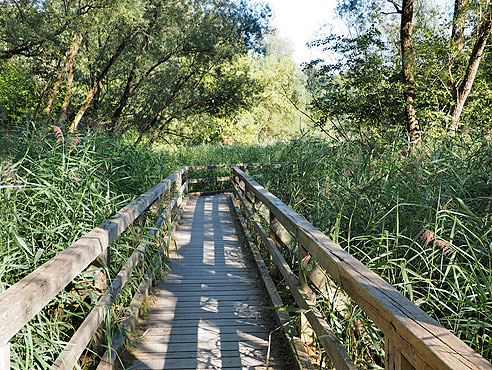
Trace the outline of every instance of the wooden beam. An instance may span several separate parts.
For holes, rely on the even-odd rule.
[[[300,340],[295,335],[295,327],[292,322],[288,313],[280,310],[284,307],[283,302],[270,275],[258,248],[248,234],[246,222],[234,200],[234,196],[231,195],[231,202],[236,212],[243,233],[243,237],[253,256],[257,268],[265,288],[269,295],[272,305],[275,309],[274,313],[278,326],[282,328],[286,341],[290,348],[295,361],[296,368],[299,370],[307,369],[308,370],[314,370],[315,368],[311,362],[310,358]]]
[[[356,370],[357,368],[353,363],[346,351],[329,327],[320,311],[311,304],[313,298],[303,288],[278,249],[262,227],[256,221],[251,221],[256,231],[260,236],[264,245],[268,250],[274,261],[279,271],[284,278],[290,289],[290,292],[301,309],[306,310],[303,312],[316,333],[318,339],[324,348],[326,353],[335,366],[339,370]],[[236,193],[242,208],[248,219],[252,218],[254,214],[236,187]]]
[[[10,343],[8,343],[0,347],[0,369],[10,369]]]
[[[192,197],[206,196],[213,195],[228,193],[232,193],[234,191],[231,189],[225,189],[221,190],[217,190],[198,192],[191,192],[188,194]]]
[[[186,166],[186,171],[204,170],[211,169],[232,168],[236,167],[249,168],[256,168],[281,167],[287,163],[283,162],[272,162],[270,163],[251,163],[229,164],[206,165]]]
[[[234,167],[234,174],[240,178],[270,210],[289,232],[296,235],[297,239],[336,283],[349,294],[392,342],[395,346],[416,369],[492,369],[492,364],[482,357],[400,293],[393,287],[317,229],[301,216],[294,211],[239,169]]]
[[[189,179],[189,184],[205,183],[220,182],[230,181],[232,178],[232,176],[225,176],[223,177],[217,177],[207,178]]]

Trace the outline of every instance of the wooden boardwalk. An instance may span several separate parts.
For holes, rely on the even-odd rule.
[[[256,271],[245,255],[233,218],[229,195],[222,194],[191,199],[186,207],[182,223],[175,234],[170,259],[164,281],[159,282],[155,301],[149,310],[143,338],[132,352],[131,359],[127,364],[126,369],[266,369],[269,334],[272,329],[265,307],[268,303],[259,285]],[[269,368],[280,368],[277,360],[269,359]]]

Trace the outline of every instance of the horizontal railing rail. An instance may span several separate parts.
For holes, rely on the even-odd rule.
[[[279,166],[280,163],[248,163],[244,164],[235,164],[182,167],[160,183],[118,211],[114,217],[104,222],[83,236],[70,246],[0,294],[0,369],[10,369],[10,348],[9,341],[36,315],[78,276],[88,268],[102,261],[102,269],[108,270],[110,262],[109,246],[131,226],[138,220],[144,220],[146,211],[164,202],[166,197],[169,203],[158,218],[148,237],[153,237],[164,224],[170,225],[167,231],[167,241],[168,243],[183,207],[183,198],[187,192],[189,183],[202,183],[228,180],[220,177],[203,179],[194,179],[186,180],[186,176],[189,171],[239,167],[244,169],[260,167]],[[114,280],[110,282],[108,276],[103,278],[106,282],[101,296],[95,306],[79,327],[53,365],[53,369],[72,369],[108,313],[111,306],[143,257],[148,243],[143,240],[119,272]],[[142,301],[142,294],[145,295],[154,273],[150,269],[144,276],[144,280],[139,288],[133,302]],[[103,357],[108,361],[116,355],[110,351]],[[159,261],[154,258],[154,264]],[[170,219],[176,214],[174,220]],[[136,314],[138,308],[133,310]]]
[[[336,338],[317,309],[312,298],[313,294],[306,279],[319,287],[328,284],[328,277],[351,297],[354,302],[369,316],[385,336],[385,369],[492,369],[491,364],[400,293],[392,286],[334,242],[236,166],[233,170],[233,181],[234,193],[247,219],[268,251],[275,267],[280,272],[297,304],[304,311],[304,315],[321,344],[337,369],[355,369],[354,364]],[[300,269],[299,276],[294,275],[279,249],[279,239],[289,246],[296,244]],[[269,221],[269,235],[263,228],[258,218],[260,214]],[[308,260],[313,260],[315,268],[308,272],[304,265]]]

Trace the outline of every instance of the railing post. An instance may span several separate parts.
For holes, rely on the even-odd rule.
[[[102,252],[94,262],[92,266],[98,268],[103,269],[95,276],[94,287],[97,291],[102,292],[106,291],[106,290],[110,284],[110,280],[109,271],[111,259],[110,247],[108,246],[103,253]]]
[[[385,370],[415,370],[415,368],[404,356],[394,345],[392,341],[387,337],[385,337]]]
[[[309,258],[310,257],[307,251],[302,245],[298,243],[297,245],[298,253],[298,264],[299,268],[298,277],[299,282],[305,293],[309,295],[311,299],[308,303],[311,305],[315,305],[315,298],[308,286],[307,276],[305,270],[305,264],[310,262],[309,261],[305,262],[305,258]],[[302,342],[308,346],[313,346],[316,342],[316,336],[314,331],[304,313],[301,313],[300,317],[299,328],[300,338]]]
[[[273,240],[277,247],[279,246],[276,233],[276,219],[274,215],[270,210],[269,213],[269,237]],[[270,274],[274,279],[279,279],[279,271],[276,265],[273,260],[271,254],[270,257],[269,266]]]
[[[10,369],[10,343],[7,343],[2,346],[0,346],[0,369]]]

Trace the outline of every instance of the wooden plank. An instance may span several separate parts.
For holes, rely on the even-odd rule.
[[[296,241],[284,226],[274,217],[270,219],[270,228],[276,237],[277,238],[285,244],[288,248],[292,249],[296,247],[297,243]],[[276,243],[277,244],[277,240],[274,240]]]
[[[158,336],[181,335],[188,335],[191,333],[203,332],[204,333],[214,333],[215,335],[228,334],[236,334],[247,333],[251,334],[258,333],[268,333],[268,329],[266,325],[252,324],[245,322],[241,324],[232,326],[223,326],[213,325],[209,322],[203,321],[199,323],[198,327],[177,327],[169,326],[165,327],[161,326],[157,327],[151,327],[145,331],[145,336]]]
[[[203,299],[186,302],[176,300],[172,301],[167,300],[157,301],[153,303],[152,307],[159,309],[171,311],[177,308],[183,312],[192,312],[209,311],[218,312],[223,309],[234,308],[242,311],[248,307],[261,307],[266,303],[260,299],[256,300],[251,300],[244,302],[239,300],[231,301],[223,301],[206,298],[208,299]]]
[[[160,252],[154,256],[151,267],[149,267],[145,273],[141,282],[129,306],[129,314],[120,324],[121,329],[117,331],[98,365],[97,370],[112,370],[120,349],[125,344],[124,333],[126,331],[130,331],[135,325],[141,305],[147,297],[149,288],[151,287],[154,280],[155,268],[162,261],[164,254]],[[173,220],[173,224],[171,228],[172,233],[175,229],[177,224],[180,220],[189,198],[187,196],[180,205],[180,209]],[[161,226],[164,219],[162,214],[155,223],[155,234]],[[187,187],[185,186],[183,190],[185,191]]]
[[[492,364],[486,360],[442,326],[367,267],[344,250],[311,224],[239,169],[234,169],[234,174],[247,184],[249,188],[270,210],[286,229],[296,235],[299,242],[303,244],[316,261],[338,285],[342,287],[366,313],[411,363],[417,369],[492,369]]]
[[[185,285],[204,284],[208,284],[208,285],[228,283],[233,284],[238,284],[245,283],[252,284],[258,281],[254,277],[248,278],[249,277],[228,278],[216,277],[213,279],[206,280],[198,279],[188,279],[184,278],[180,279],[169,279],[171,280],[166,279],[165,281],[166,287],[169,283],[169,286],[179,285],[183,286],[183,289],[186,289]]]
[[[265,359],[259,359],[244,357],[245,358],[237,357],[230,357],[220,358],[208,357],[210,358],[196,359],[198,358],[179,359],[177,360],[164,358],[148,360],[141,360],[134,363],[133,369],[211,369],[240,368],[244,367],[257,369],[258,368],[265,365]]]
[[[244,325],[252,325],[265,326],[265,320],[262,318],[258,319],[258,318],[217,318],[219,319],[207,320],[200,320],[199,325],[203,325],[205,324],[220,327],[220,328],[230,326],[238,327]],[[196,328],[197,324],[196,320],[185,320],[181,321],[167,320],[160,321],[156,320],[150,320],[150,319],[145,322],[147,328],[161,327],[159,328],[166,327],[174,328],[189,327]]]
[[[214,292],[241,291],[241,292],[246,291],[250,291],[255,288],[256,285],[252,284],[213,284],[215,285],[207,284],[200,285],[186,285],[186,292],[200,292],[204,295],[210,292]],[[171,286],[167,285],[167,290],[174,293],[183,292],[183,286]]]
[[[220,182],[230,181],[232,178],[232,176],[225,176],[221,177],[203,178],[193,179],[189,179],[189,184],[205,183]]]
[[[234,342],[239,343],[242,341],[255,341],[268,342],[269,333],[261,327],[257,330],[252,332],[238,332],[238,331],[229,333],[215,332],[200,329],[195,327],[196,328],[187,328],[189,333],[181,334],[176,334],[172,332],[169,334],[164,333],[160,335],[151,335],[145,334],[143,342],[146,345],[157,343],[192,343],[198,345],[201,343],[206,343],[213,341],[220,343],[225,342]]]
[[[199,343],[199,346],[192,346],[188,343],[177,343],[165,341],[161,343],[155,342],[150,343],[144,346],[136,346],[134,353],[154,352],[159,353],[164,353],[168,354],[173,353],[182,353],[186,354],[191,352],[192,354],[197,352],[197,350],[211,350],[219,348],[225,351],[237,351],[242,348],[262,350],[266,350],[268,346],[268,341],[262,339],[256,338],[253,340],[241,340],[240,342],[234,341],[224,341],[219,343],[215,340],[203,341]],[[145,336],[141,339],[145,340]]]
[[[179,352],[182,360],[194,355],[189,348],[208,347],[232,351],[245,342],[261,346],[266,351],[268,344],[268,331],[263,318],[264,310],[261,306],[265,298],[256,288],[254,271],[247,268],[237,239],[236,230],[230,219],[229,195],[190,201],[186,214],[192,213],[194,217],[183,217],[183,225],[179,227],[174,239],[179,255],[179,259],[171,261],[165,275],[165,282],[158,286],[159,290],[153,306],[149,309],[147,323],[149,327],[135,353],[142,353],[142,348],[155,348],[160,353],[173,354],[177,361]],[[212,218],[217,220],[210,223],[211,234],[220,234],[220,238],[209,238],[204,229],[198,230],[192,239],[191,234],[196,231],[190,225],[207,224]],[[237,261],[231,264],[226,260],[229,256]],[[156,359],[151,356],[146,356],[151,360]],[[172,251],[171,256],[177,253]],[[224,217],[228,220],[225,224]]]
[[[121,209],[114,218],[106,221],[85,235],[69,247],[9,288],[0,295],[0,346],[4,345],[28,322],[66,286],[96,258],[144,211],[185,172],[185,167],[174,173],[161,183],[146,192],[129,204]]]
[[[10,369],[10,343],[8,343],[0,347],[0,369]]]
[[[193,197],[205,196],[210,195],[215,195],[231,193],[232,191],[232,189],[223,189],[219,190],[215,190],[198,192],[190,192],[189,195]]]
[[[312,299],[303,288],[278,249],[262,227],[257,223],[252,221],[253,226],[262,239],[263,243],[268,250],[279,271],[284,278],[290,289],[290,292],[300,308],[305,310],[304,313],[317,335],[317,337],[325,349],[326,353],[337,369],[352,370],[358,369],[353,363],[345,349],[340,343],[329,327],[320,311],[316,307],[312,305]],[[239,194],[239,191],[236,187],[236,192],[239,196],[241,207],[249,219],[255,215],[245,202],[243,197]]]
[[[214,357],[214,358],[227,357],[234,357],[240,355],[247,357],[265,357],[267,349],[265,347],[261,348],[240,348],[237,350],[223,350],[219,348],[214,348],[206,349],[200,348],[196,349],[196,357],[199,359]],[[188,358],[190,353],[184,352],[163,352],[156,348],[154,353],[151,348],[145,352],[142,350],[132,352],[134,356],[140,359],[156,358],[177,359]]]
[[[183,301],[190,300],[195,300],[200,297],[204,297],[218,299],[218,298],[227,297],[231,300],[248,299],[246,298],[236,298],[239,297],[248,297],[248,293],[251,290],[245,290],[236,292],[232,291],[210,291],[209,293],[205,292],[188,292],[184,291],[180,292],[173,292],[167,291],[160,293],[159,297],[165,297],[168,299],[175,298]],[[258,291],[257,293],[251,293],[251,297],[255,297],[256,298],[261,295]]]

